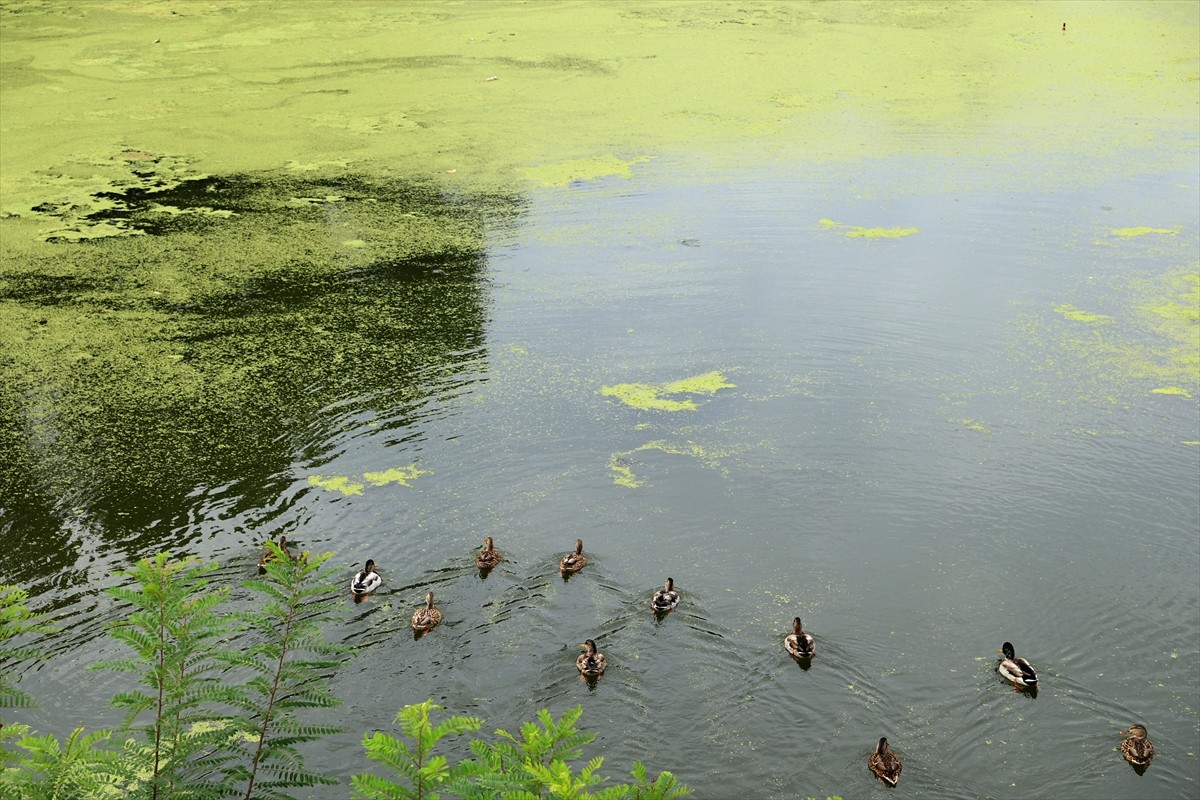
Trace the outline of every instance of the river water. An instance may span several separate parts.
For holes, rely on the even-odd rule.
[[[220,584],[251,576],[264,540],[284,533],[304,549],[333,551],[347,578],[368,557],[381,564],[384,586],[364,604],[348,604],[327,635],[358,650],[333,681],[344,732],[308,753],[309,765],[348,782],[312,797],[347,797],[349,775],[365,770],[361,733],[389,727],[398,707],[427,699],[500,728],[581,703],[609,775],[622,776],[633,759],[674,772],[702,798],[868,797],[888,791],[865,769],[872,743],[886,735],[906,765],[899,791],[930,797],[1168,798],[1200,796],[1200,331],[1197,275],[1200,166],[1191,155],[1074,180],[1017,180],[980,161],[902,154],[828,163],[764,157],[733,166],[686,147],[632,163],[632,172],[489,191],[436,187],[381,165],[199,174],[176,171],[163,186],[144,176],[167,169],[162,155],[127,149],[115,154],[147,184],[54,229],[6,219],[5,237],[38,239],[4,264],[8,362],[23,370],[3,394],[0,581],[29,587],[33,606],[62,615],[47,663],[23,668],[20,685],[41,704],[10,716],[45,732],[111,725],[120,717],[106,707],[118,678],[81,670],[119,652],[101,631],[124,610],[103,594],[117,569],[162,549],[220,562]],[[995,671],[1004,640],[1039,668],[1040,692],[1014,692]],[[1159,754],[1143,776],[1120,759],[1118,729],[1144,722]],[[580,681],[573,662],[585,638],[595,638],[610,667],[594,685]],[[407,619],[431,589],[446,619],[431,635],[414,640]],[[800,665],[781,646],[795,615],[816,638],[817,657]],[[669,575],[683,597],[675,612],[656,620],[648,599]],[[568,581],[556,569],[576,538],[583,538],[589,564]],[[472,559],[488,535],[506,560],[482,577]],[[144,235],[77,236],[105,224]]]

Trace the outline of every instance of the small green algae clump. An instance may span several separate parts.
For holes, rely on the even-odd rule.
[[[363,495],[364,484],[350,481],[347,476],[334,476],[326,477],[319,475],[309,475],[308,480],[308,485],[331,491],[339,492],[346,496]]]
[[[844,224],[828,219],[820,219],[820,223],[825,229],[834,231],[839,235],[851,238],[901,238],[921,232],[919,228],[869,228]]]
[[[718,390],[725,388],[733,388],[736,384],[729,383],[720,371],[712,371],[704,374],[659,385],[637,383],[621,384],[603,387],[601,393],[605,396],[615,397],[631,407],[643,410],[677,411],[697,409],[696,403],[690,399],[669,399],[671,395],[692,394],[714,395]]]
[[[1112,322],[1112,318],[1110,316],[1088,312],[1076,308],[1069,304],[1060,304],[1053,310],[1068,319],[1085,323],[1104,324]]]
[[[407,467],[392,468],[381,472],[364,472],[364,478],[374,486],[383,486],[393,482],[407,487],[411,485],[411,481],[424,474],[430,474],[429,470],[421,470],[414,464]]]
[[[1131,227],[1111,230],[1111,235],[1123,238],[1134,238],[1150,234],[1177,235],[1181,230],[1177,228],[1168,229],[1140,226],[1138,227]]]
[[[1192,396],[1191,392],[1181,387],[1162,387],[1151,390],[1153,394],[1172,395],[1182,396],[1190,399]]]

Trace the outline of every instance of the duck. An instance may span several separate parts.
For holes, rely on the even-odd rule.
[[[482,570],[490,570],[499,564],[502,559],[500,553],[494,549],[493,540],[490,536],[484,538],[483,548],[477,553],[476,560],[477,567]]]
[[[571,574],[580,571],[587,562],[587,558],[583,554],[583,543],[581,539],[575,540],[575,549],[573,553],[566,554],[560,561],[560,571],[564,574]]]
[[[1122,734],[1130,737],[1122,741],[1121,750],[1124,757],[1134,767],[1144,768],[1148,766],[1153,758],[1155,753],[1154,745],[1148,737],[1148,732],[1144,725],[1138,724],[1133,724],[1126,730],[1119,731]]]
[[[1004,657],[999,666],[998,670],[1003,677],[1013,683],[1016,689],[1038,687],[1038,678],[1032,665],[1026,658],[1017,658],[1012,643],[1005,641],[999,651]]]
[[[881,737],[875,749],[869,758],[868,765],[871,772],[891,787],[897,786],[903,766],[901,761],[897,755],[889,749],[887,737]]]
[[[583,676],[598,675],[604,672],[606,665],[605,656],[597,651],[597,646],[594,640],[589,639],[579,646],[586,651],[579,655],[576,662],[577,669]]]
[[[431,591],[426,593],[425,605],[415,611],[412,617],[411,624],[412,628],[418,632],[426,632],[430,630],[441,622],[442,616],[441,611],[434,606],[434,596]]]
[[[677,606],[680,598],[679,594],[674,588],[673,579],[669,577],[665,581],[664,588],[655,591],[652,597],[651,605],[654,611],[660,613],[669,612]]]
[[[793,633],[785,637],[784,646],[788,653],[794,657],[801,658],[807,658],[815,654],[815,643],[813,637],[802,629],[802,623],[800,617],[794,617],[792,624]]]
[[[364,568],[353,576],[350,585],[350,590],[353,595],[361,597],[369,594],[379,587],[382,581],[381,577],[376,570],[376,564],[371,558],[365,562]]]
[[[276,559],[276,554],[272,551],[270,547],[266,547],[258,563],[258,567],[260,574],[266,571],[266,565]],[[281,535],[278,542],[278,546],[286,558],[294,560],[295,556],[288,550],[288,543],[285,535]]]

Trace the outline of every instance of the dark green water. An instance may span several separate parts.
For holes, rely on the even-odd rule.
[[[1196,797],[1200,733],[1200,465],[1196,322],[1162,323],[1161,304],[1191,308],[1197,245],[1196,173],[1141,176],[1064,192],[905,192],[894,188],[921,165],[897,159],[856,174],[748,170],[715,182],[684,179],[696,166],[659,161],[636,183],[612,180],[512,196],[453,196],[360,173],[308,183],[239,175],[187,188],[234,217],[146,227],[149,237],[56,245],[46,263],[8,273],[4,300],[33,316],[30,338],[76,315],[94,321],[133,302],[166,319],[178,391],[145,363],[99,347],[66,378],[32,375],[3,393],[0,581],[26,585],[36,606],[64,615],[51,660],[21,677],[42,708],[11,714],[45,732],[115,723],[106,705],[118,678],[80,672],[86,663],[115,653],[99,631],[123,611],[102,594],[114,570],[161,549],[220,561],[222,582],[252,575],[263,541],[283,533],[306,549],[333,551],[348,576],[367,556],[382,564],[384,587],[328,632],[359,651],[333,681],[347,733],[308,754],[312,765],[344,778],[365,768],[361,732],[388,727],[398,707],[427,698],[500,727],[579,704],[614,776],[634,759],[674,771],[703,798],[883,794],[864,766],[872,743],[885,734],[906,763],[900,790],[931,797]],[[231,293],[218,283],[176,302],[125,290],[148,259],[213,273],[212,253],[261,265],[261,277]],[[664,384],[718,370],[730,384],[682,411],[639,410],[602,391],[622,383]],[[456,235],[433,256],[406,251],[397,233],[393,259],[367,258],[353,245],[414,214]],[[996,673],[997,648],[1008,639],[1040,669],[1038,696],[1014,692]],[[1142,777],[1120,759],[1118,728],[1144,721],[1160,755]],[[582,639],[595,638],[611,666],[595,687],[581,683],[573,665]],[[794,615],[816,636],[817,657],[804,669],[781,649]],[[446,622],[414,641],[407,618],[433,588]],[[820,219],[920,230],[902,238],[850,238]],[[654,620],[648,597],[669,574],[684,598],[666,620]],[[483,580],[471,561],[484,536],[492,536],[507,560]],[[567,583],[555,566],[577,536],[584,540],[590,564]],[[94,286],[59,278],[78,259],[108,265]],[[1160,220],[1177,233],[1118,236],[1130,220]],[[409,484],[374,485],[366,475],[411,466]],[[274,231],[275,249],[255,261],[263,231]],[[1108,317],[1108,322],[1071,317],[1070,308]]]

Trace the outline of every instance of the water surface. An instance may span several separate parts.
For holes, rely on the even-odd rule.
[[[681,30],[742,53],[753,76],[802,30],[833,51],[860,37],[944,36],[947,16],[841,17],[849,6],[787,4],[736,25],[729,7],[710,6],[694,21],[669,4],[617,18],[646,35],[608,62],[554,60],[585,36],[547,46],[555,13],[490,17],[441,6],[411,47],[445,54],[443,60],[394,63],[365,52],[284,64],[316,21],[296,16],[294,29],[245,28],[258,53],[278,53],[273,80],[242,85],[232,101],[355,102],[306,127],[340,132],[214,155],[202,141],[165,147],[156,121],[136,140],[105,115],[77,147],[98,154],[86,179],[65,169],[67,142],[53,138],[32,162],[37,118],[28,83],[6,84],[5,210],[3,423],[0,580],[27,585],[36,605],[65,615],[50,661],[21,675],[42,707],[12,715],[44,732],[112,724],[117,676],[80,676],[83,664],[115,653],[99,630],[124,612],[102,593],[116,569],[161,549],[218,560],[229,584],[251,575],[263,541],[283,533],[307,549],[334,551],[347,576],[368,556],[383,566],[384,587],[329,630],[359,653],[333,680],[347,732],[308,754],[311,765],[343,778],[363,769],[361,732],[388,727],[398,707],[428,698],[499,728],[580,703],[612,776],[636,759],[674,772],[702,797],[867,796],[885,791],[864,768],[871,745],[885,734],[906,763],[900,790],[942,797],[1195,797],[1200,738],[1200,416],[1197,168],[1193,84],[1180,80],[1143,101],[1156,136],[1139,137],[1106,106],[1127,96],[1098,90],[1094,108],[1071,96],[1078,156],[1033,112],[1023,149],[974,118],[931,127],[931,104],[832,100],[818,108],[785,77],[731,114],[729,92],[691,96],[682,128],[640,129],[650,113],[632,97],[621,147],[515,144],[476,181],[461,160],[389,161],[384,155],[429,144],[427,129],[380,113],[362,129],[359,93],[395,71],[421,70],[429,118],[448,126],[434,88],[454,85],[465,62],[509,87],[522,69],[563,97],[593,97],[590,80],[638,80],[655,56],[682,70]],[[148,75],[132,73],[117,33],[99,31],[57,86],[77,89],[109,64],[116,104],[144,108]],[[1054,21],[1053,34],[1010,21],[1004,46],[1068,61],[1069,85],[1102,86],[1078,39],[1064,40]],[[1044,685],[1036,697],[1011,691],[994,671],[1003,640],[1038,666]],[[1136,720],[1146,723],[1160,755],[1142,777],[1120,759],[1118,731]],[[447,55],[470,35],[501,51],[505,25],[537,42],[497,63]],[[1195,29],[1195,20],[1168,3],[1132,27],[1131,39]],[[249,53],[211,17],[181,21],[212,37],[192,41],[225,59]],[[611,667],[594,687],[580,682],[572,664],[583,639],[595,638]],[[817,658],[800,666],[781,647],[797,614],[817,639]],[[406,620],[432,588],[446,622],[415,641]],[[655,621],[648,597],[670,575],[684,597],[676,611]],[[591,559],[582,573],[564,582],[555,563],[580,536]],[[471,559],[486,535],[507,559],[484,579]],[[626,404],[627,383],[679,410]],[[1167,47],[1168,76],[1195,74],[1195,63]],[[982,70],[981,109],[1008,107]],[[351,15],[328,40],[373,35]],[[879,147],[856,155],[843,127]],[[334,164],[329,152],[353,141],[362,149]],[[399,11],[377,21],[385,32],[408,24]],[[798,115],[764,128],[764,108]],[[815,156],[796,153],[820,123]],[[1020,97],[1050,103],[1037,82]],[[483,158],[460,140],[455,156]],[[685,391],[701,375],[711,391]]]

